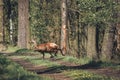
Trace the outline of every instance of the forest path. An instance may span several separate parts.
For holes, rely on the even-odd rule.
[[[82,65],[84,66],[80,65],[72,64],[68,62],[64,62],[60,60],[56,60],[52,59],[54,60],[49,59],[50,61],[55,62],[56,62],[62,66],[56,67],[54,67],[40,66],[41,65],[37,66],[21,58],[10,58],[11,60],[19,64],[25,68],[26,70],[34,72],[41,76],[53,78],[53,80],[72,80],[71,78],[65,75],[64,75],[63,71],[65,71],[69,69],[79,70],[80,69],[86,70],[92,72],[96,74],[102,75],[110,77],[118,77],[116,78],[120,79],[120,70],[114,70],[110,68],[93,68],[88,66]]]
[[[61,71],[57,70],[57,67],[53,67],[41,66],[37,66],[21,58],[10,58],[11,60],[21,65],[22,67],[23,65],[23,68],[29,71],[35,72],[36,73],[41,76],[46,77],[52,78],[54,80],[73,80],[69,77],[64,75]],[[57,63],[61,63],[62,64],[60,61]],[[63,62],[63,64],[64,64],[64,63]]]

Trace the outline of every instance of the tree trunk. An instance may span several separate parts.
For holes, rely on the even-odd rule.
[[[3,0],[0,0],[0,51],[2,51],[6,49],[6,48],[4,44],[4,35],[3,31],[4,33],[3,26]]]
[[[29,37],[29,16],[27,15],[29,15],[28,11],[29,5],[29,0],[18,0],[18,47],[23,48],[28,48],[29,47],[28,43]]]
[[[0,0],[0,42],[3,42],[3,0]]]
[[[103,40],[102,48],[101,55],[101,60],[103,60],[107,61],[111,59],[112,54],[113,50],[113,46],[114,34],[114,29],[113,25],[111,25],[106,28]]]
[[[119,22],[116,27],[117,35],[117,48],[116,49],[119,54],[120,50],[120,22]],[[120,18],[120,11],[119,12],[118,11],[116,15],[119,21]],[[120,0],[116,0],[116,1],[119,5],[120,1]]]
[[[62,20],[60,21],[62,21],[61,25],[62,23],[61,30],[61,48],[63,52],[63,54],[66,54],[67,49],[66,45],[67,47],[67,13],[66,0],[61,0],[61,16]]]
[[[92,26],[88,26],[88,31],[87,44],[87,57],[91,58],[92,59],[96,59],[97,57],[97,56],[96,52],[97,54],[96,49],[96,27]]]
[[[116,36],[117,40],[116,38],[117,42],[117,46],[116,50],[119,51],[120,51],[120,23],[116,26],[117,32],[117,38]]]

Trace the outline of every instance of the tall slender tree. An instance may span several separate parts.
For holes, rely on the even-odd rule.
[[[29,37],[29,16],[27,15],[29,15],[28,11],[29,5],[29,0],[18,0],[18,47],[23,48],[28,48],[29,47],[28,43]]]
[[[0,0],[0,42],[4,41],[3,40],[3,0]]]
[[[63,54],[66,54],[67,50],[67,4],[66,6],[67,0],[61,0],[61,19],[62,23],[60,24],[62,24],[61,29],[61,48],[63,52]]]

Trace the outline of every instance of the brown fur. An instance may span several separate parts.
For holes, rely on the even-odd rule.
[[[39,44],[38,46],[34,40],[30,42],[33,42],[34,46],[34,50],[42,53],[43,55],[43,59],[45,55],[44,53],[46,53],[46,52],[50,54],[52,59],[53,56],[52,54],[53,52],[56,57],[58,51],[60,51],[63,56],[64,54],[63,55],[62,51],[58,46],[57,44],[48,42],[49,43]]]

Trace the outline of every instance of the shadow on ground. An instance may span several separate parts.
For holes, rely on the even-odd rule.
[[[90,63],[83,65],[67,66],[69,65],[66,66],[65,64],[60,66],[57,66],[49,67],[43,70],[37,71],[37,74],[42,74],[46,73],[49,74],[56,73],[60,73],[65,70],[77,70],[81,69],[86,70],[91,69],[96,70],[101,68],[101,64],[103,64],[103,62],[101,61],[98,62],[92,61]],[[114,67],[116,65],[120,65],[120,64],[114,64]],[[120,70],[119,73],[120,75]]]

